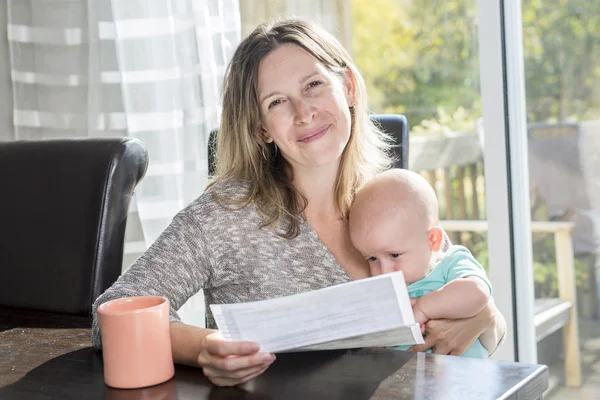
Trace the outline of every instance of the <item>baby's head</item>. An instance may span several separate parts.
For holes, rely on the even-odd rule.
[[[432,255],[439,251],[443,240],[443,231],[439,226],[438,205],[437,198],[433,189],[423,177],[416,173],[401,169],[391,169],[378,175],[360,189],[355,198],[349,214],[349,225],[350,237],[353,244],[369,262],[373,274],[384,273],[402,270],[407,284],[417,281],[429,273],[431,266]]]

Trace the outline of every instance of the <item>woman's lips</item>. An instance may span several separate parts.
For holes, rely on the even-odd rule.
[[[312,142],[319,139],[320,138],[325,135],[326,131],[327,132],[331,125],[329,125],[319,129],[315,132],[310,134],[299,140],[300,142],[307,143]]]

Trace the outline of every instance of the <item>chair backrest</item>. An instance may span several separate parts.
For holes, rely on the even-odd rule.
[[[389,134],[394,138],[395,142],[394,152],[395,158],[394,168],[408,169],[409,151],[409,128],[407,119],[404,115],[396,114],[379,114],[371,116],[372,120],[384,131]]]
[[[147,151],[138,139],[79,139],[3,142],[0,147],[0,306],[4,306],[74,315],[90,316],[92,302],[117,279],[121,272],[126,219],[133,190],[145,173],[148,162]]]
[[[408,130],[408,121],[404,115],[394,114],[377,114],[371,116],[372,120],[384,131],[392,136],[396,142],[394,149],[395,160],[394,167],[408,169],[408,149],[409,145]],[[219,131],[213,130],[210,134],[208,144],[208,168],[209,176],[213,176],[215,163],[216,136]]]

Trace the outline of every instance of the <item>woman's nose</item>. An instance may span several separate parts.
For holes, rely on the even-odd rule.
[[[315,114],[315,110],[313,106],[310,102],[303,99],[299,99],[294,102],[295,119],[297,124],[307,124],[311,122]]]

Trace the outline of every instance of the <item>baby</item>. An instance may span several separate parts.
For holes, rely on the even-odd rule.
[[[372,276],[401,270],[407,283],[416,322],[421,326],[430,319],[456,319],[472,317],[480,312],[486,305],[491,295],[492,289],[484,270],[467,249],[461,246],[452,246],[448,249],[442,249],[445,234],[439,225],[438,202],[434,191],[427,181],[417,173],[400,169],[391,169],[380,174],[368,183],[357,193],[349,215],[349,228],[351,241],[369,263]],[[488,352],[478,340],[462,355],[472,357],[488,358]],[[405,350],[411,346],[400,346],[396,349]]]

